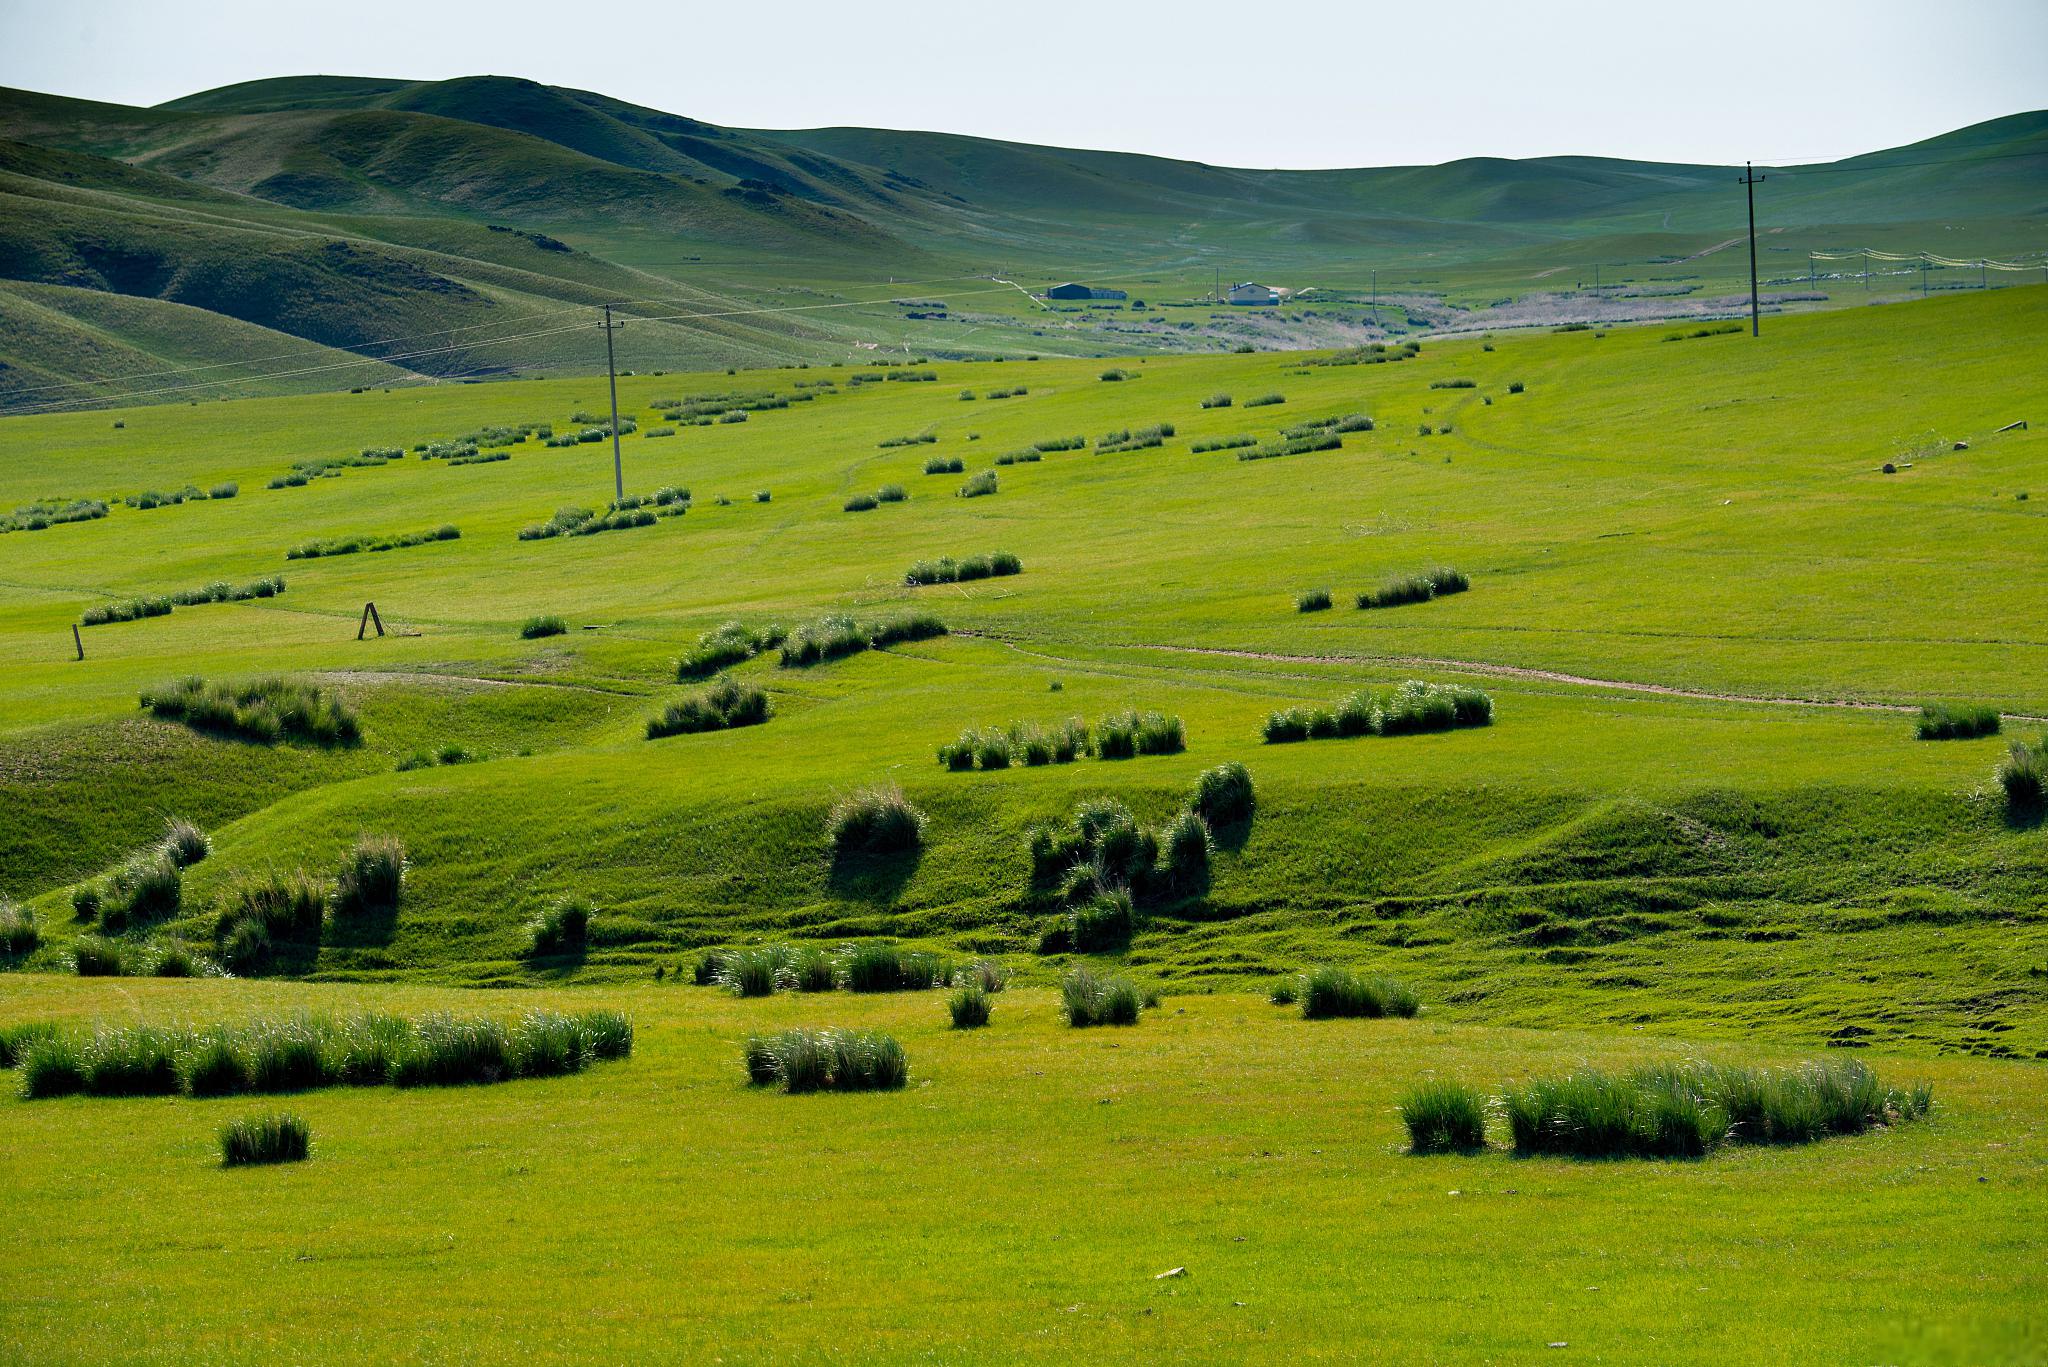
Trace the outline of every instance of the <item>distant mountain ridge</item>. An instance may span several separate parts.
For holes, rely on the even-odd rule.
[[[350,352],[407,333],[486,326],[609,298],[678,297],[719,324],[673,319],[640,335],[677,366],[839,356],[892,312],[795,318],[791,292],[838,305],[852,284],[1006,271],[1055,277],[1165,270],[1158,288],[1185,292],[1230,268],[1354,285],[1364,264],[1405,263],[1468,293],[1497,278],[1512,291],[1553,275],[1548,257],[1678,261],[1741,224],[1732,168],[1566,157],[1320,171],[1247,170],[1126,153],[1070,150],[937,133],[848,128],[773,131],[727,128],[592,93],[495,75],[422,82],[342,75],[248,81],[142,109],[0,89],[0,281],[53,288],[13,317],[64,317],[66,291],[98,291],[180,305]],[[1996,225],[1987,242],[2034,242],[2048,216],[2048,112],[2033,111],[1824,167],[1776,169],[1765,210],[1775,231],[1953,223]],[[152,371],[151,347],[95,324],[90,346],[39,323],[0,351],[0,396]],[[584,364],[579,353],[542,345],[507,362],[451,347],[403,363],[409,374],[503,373]],[[1047,329],[1014,299],[1015,316],[978,318],[972,345],[1016,352]],[[1175,337],[1133,332],[1129,346],[1174,346]]]

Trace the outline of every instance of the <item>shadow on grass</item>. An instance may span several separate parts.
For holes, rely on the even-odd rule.
[[[881,904],[893,904],[918,868],[922,853],[920,849],[888,854],[853,855],[835,858],[829,870],[828,884],[834,894],[843,898]]]
[[[1248,841],[1254,821],[1248,817],[1241,820],[1213,826],[1211,830],[1212,841],[1219,850],[1235,853],[1240,851]]]

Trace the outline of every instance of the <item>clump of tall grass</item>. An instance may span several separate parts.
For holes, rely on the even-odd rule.
[[[707,688],[669,704],[661,714],[647,720],[645,727],[646,738],[653,740],[671,736],[762,724],[772,715],[772,706],[765,690],[724,675]]]
[[[1340,967],[1324,965],[1310,970],[1301,976],[1297,991],[1302,1016],[1306,1019],[1413,1017],[1419,1009],[1419,999],[1411,988],[1388,977],[1362,975]]]
[[[1356,604],[1359,609],[1375,609],[1429,601],[1433,599],[1467,591],[1470,586],[1469,576],[1448,566],[1439,568],[1387,581],[1377,589],[1364,592],[1357,595]]]
[[[1485,692],[1465,686],[1408,681],[1391,690],[1360,690],[1330,707],[1297,706],[1270,713],[1263,726],[1263,738],[1270,744],[1372,735],[1393,736],[1490,725],[1493,715],[1492,700]]]
[[[1087,438],[1078,435],[1072,437],[1048,439],[1034,442],[1031,449],[1044,453],[1050,453],[1071,450],[1084,450],[1087,446]]]
[[[1022,567],[1020,558],[1007,552],[995,552],[987,555],[972,555],[956,560],[951,557],[917,561],[906,573],[905,582],[912,586],[965,582],[994,577],[1005,577],[1021,573]]]
[[[848,497],[842,504],[843,511],[850,512],[861,512],[873,510],[879,506],[879,500],[872,495],[864,493],[858,493]]]
[[[1968,739],[1998,734],[2002,723],[2001,715],[1995,707],[1967,704],[1932,703],[1922,706],[1917,723],[1917,738],[1924,740]]]
[[[886,619],[870,624],[866,630],[873,649],[884,649],[897,644],[920,641],[948,635],[948,627],[934,614],[927,611],[917,611],[897,617]]]
[[[168,860],[181,870],[204,861],[211,854],[211,842],[206,833],[192,823],[181,818],[167,818],[165,834],[159,846]]]
[[[992,495],[998,492],[999,480],[994,468],[977,472],[964,482],[956,492],[959,497],[970,498]]]
[[[1168,897],[1186,897],[1200,894],[1208,889],[1213,845],[1210,827],[1204,818],[1191,808],[1178,814],[1164,829],[1160,837],[1161,855],[1157,878],[1159,892]]]
[[[329,903],[336,915],[388,914],[397,911],[409,862],[403,843],[396,836],[364,834],[358,837],[340,864]]]
[[[951,965],[941,957],[926,951],[909,950],[887,942],[863,941],[849,945],[842,951],[837,968],[837,979],[849,992],[864,993],[926,990],[947,985],[953,975]]]
[[[968,1029],[986,1026],[991,1016],[992,1004],[990,994],[978,983],[970,982],[955,989],[947,1002],[953,1028]]]
[[[1141,827],[1127,806],[1113,799],[1096,799],[1080,805],[1065,826],[1040,827],[1033,833],[1030,846],[1033,882],[1041,886],[1059,885],[1071,901],[1088,901],[1105,888],[1144,888],[1157,865],[1158,839]]]
[[[1073,718],[1046,729],[1030,722],[1013,723],[1007,728],[969,728],[955,741],[938,747],[937,756],[941,765],[953,771],[1005,769],[1016,763],[1032,767],[1073,762],[1089,748],[1089,729],[1081,719]]]
[[[1156,712],[1127,709],[1102,718],[1094,727],[1094,743],[1097,756],[1103,759],[1126,759],[1141,755],[1163,755],[1179,753],[1185,748],[1185,729],[1180,717]]]
[[[54,1022],[36,1021],[0,1027],[0,1070],[10,1070],[16,1068],[31,1047],[43,1041],[57,1038],[59,1032]]]
[[[1160,447],[1165,439],[1176,435],[1173,423],[1160,423],[1137,429],[1125,428],[1106,433],[1097,440],[1096,449],[1098,453],[1112,453]]]
[[[287,549],[286,558],[292,560],[332,557],[367,552],[381,552],[461,539],[459,529],[450,523],[432,529],[393,535],[365,534],[310,540]]]
[[[2039,813],[2048,797],[2048,735],[2031,747],[2024,740],[2014,740],[1994,773],[2003,792],[2007,810],[2016,816],[2029,816]]]
[[[1778,1070],[1722,1067],[1693,1062],[1650,1065],[1616,1075],[1586,1069],[1558,1078],[1540,1078],[1503,1090],[1503,1105],[1516,1151],[1587,1157],[1698,1157],[1727,1143],[1806,1143],[1830,1136],[1860,1133],[1875,1126],[1920,1118],[1932,1105],[1931,1091],[1923,1085],[1901,1091],[1882,1086],[1874,1073],[1858,1060],[1846,1060]]]
[[[530,640],[565,634],[567,630],[566,621],[559,615],[548,614],[529,617],[523,624],[520,631],[520,638]]]
[[[1221,450],[1254,447],[1259,444],[1257,437],[1247,434],[1239,434],[1215,438],[1198,440],[1190,444],[1190,452],[1198,454]]]
[[[743,1058],[750,1083],[757,1086],[777,1085],[785,1092],[900,1090],[908,1081],[907,1056],[895,1038],[876,1031],[796,1030],[751,1038],[744,1047]]]
[[[847,863],[905,855],[921,848],[926,820],[896,786],[874,787],[848,795],[836,802],[827,817],[826,833],[835,863]]]
[[[316,686],[275,677],[237,685],[190,677],[141,694],[140,704],[158,719],[181,722],[196,730],[270,744],[288,740],[329,747],[354,745],[360,738],[360,725],[352,709]]]
[[[1201,408],[1208,409],[1228,408],[1232,406],[1233,400],[1231,394],[1219,392],[1201,401]]]
[[[1027,448],[1022,450],[1008,452],[998,455],[993,462],[995,466],[1011,466],[1028,463],[1040,463],[1043,459],[1043,453],[1035,449]]]
[[[965,468],[963,459],[958,456],[938,456],[934,455],[925,461],[923,467],[923,474],[930,475],[963,473]]]
[[[1469,389],[1476,388],[1476,381],[1468,378],[1448,378],[1431,381],[1429,385],[1429,389]]]
[[[223,1167],[305,1161],[310,1155],[310,1126],[301,1118],[287,1113],[237,1119],[224,1126],[219,1135]]]
[[[1401,1117],[1409,1134],[1411,1151],[1418,1154],[1474,1151],[1484,1147],[1486,1103],[1482,1095],[1473,1088],[1454,1082],[1433,1078],[1410,1088],[1398,1102]]]
[[[1079,1028],[1106,1025],[1128,1026],[1138,1023],[1142,1002],[1141,994],[1128,979],[1118,975],[1100,975],[1086,965],[1076,965],[1061,978],[1061,1011],[1069,1026]]]
[[[126,975],[128,968],[127,959],[120,942],[96,936],[80,936],[73,944],[72,955],[74,971],[78,977],[117,977]]]
[[[780,663],[785,668],[806,667],[864,651],[946,635],[949,628],[933,613],[920,611],[862,626],[845,614],[829,615],[796,628],[781,645]]]
[[[34,952],[41,943],[40,930],[32,913],[11,899],[0,896],[0,958],[18,961]]]
[[[1251,821],[1255,808],[1255,797],[1252,779],[1244,764],[1230,761],[1203,772],[1199,777],[1190,805],[1214,829],[1238,826]]]
[[[578,954],[585,948],[592,909],[586,900],[575,897],[566,897],[550,902],[539,914],[530,925],[528,952],[533,958]]]
[[[1318,588],[1301,592],[1296,598],[1297,612],[1306,613],[1328,610],[1332,605],[1332,598],[1330,590],[1326,588]]]
[[[327,903],[327,888],[302,870],[270,871],[245,876],[230,888],[215,925],[216,946],[223,962],[235,973],[257,973],[269,963],[277,941],[302,944],[318,943]]]
[[[103,930],[117,934],[131,926],[167,917],[177,912],[182,905],[182,867],[166,842],[132,855],[104,877],[94,882],[83,898],[75,891],[72,904],[81,911],[92,907]]]
[[[1284,395],[1277,393],[1267,393],[1245,400],[1242,406],[1248,408],[1279,405],[1286,402]]]
[[[729,621],[700,636],[695,647],[677,661],[676,675],[679,682],[702,678],[743,662],[763,652],[781,646],[786,636],[780,626],[751,627],[739,621]]]

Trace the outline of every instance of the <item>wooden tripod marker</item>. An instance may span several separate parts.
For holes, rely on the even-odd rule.
[[[369,626],[375,625],[377,636],[382,637],[385,633],[374,602],[366,602],[359,627],[358,640],[364,640]]]

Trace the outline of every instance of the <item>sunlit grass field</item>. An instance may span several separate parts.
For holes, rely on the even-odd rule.
[[[453,1090],[345,1090],[263,1099],[8,1101],[0,1350],[13,1361],[585,1361],[768,1362],[1371,1361],[2032,1361],[2042,1341],[2043,1093],[2038,1068],[1954,1059],[1871,1057],[1885,1077],[1932,1082],[1938,1109],[1927,1121],[1805,1147],[1736,1149],[1696,1163],[1408,1155],[1394,1100],[1430,1073],[1488,1086],[1539,1072],[1686,1055],[1697,1046],[1651,1033],[1528,1032],[1419,1021],[1309,1021],[1248,995],[1171,997],[1130,1030],[1068,1030],[1041,989],[1001,993],[986,1030],[948,1030],[939,993],[736,1000],[711,989],[667,984],[489,995],[435,989],[253,983],[85,983],[27,978],[0,983],[4,1017],[226,1021],[261,1012],[619,1006],[637,1023],[635,1054],[572,1078]],[[746,1086],[738,1046],[750,1032],[798,1023],[886,1027],[910,1053],[911,1086],[900,1094],[787,1096]],[[305,1116],[314,1134],[309,1163],[223,1172],[214,1133],[231,1118],[278,1109]],[[1783,1050],[1755,1045],[1705,1050],[1719,1061],[1783,1062]]]
[[[295,463],[529,422],[571,433],[609,416],[603,377],[185,405],[0,421],[0,517],[35,500],[105,499],[108,517],[0,536],[0,894],[29,908],[43,943],[0,977],[0,1022],[219,1024],[265,1014],[622,1008],[638,1031],[634,1055],[568,1077],[443,1090],[345,1089],[253,1100],[0,1100],[0,1356],[27,1361],[1269,1361],[2031,1361],[2042,1354],[2042,1063],[2048,1047],[2048,834],[2001,802],[1993,764],[2048,722],[2044,288],[1771,321],[1763,339],[1663,327],[1474,337],[1380,364],[1318,365],[1297,354],[622,376],[624,489],[688,488],[688,513],[598,535],[520,539],[519,530],[613,498],[610,444],[483,443],[511,458],[459,467],[418,455],[271,490]],[[1863,1057],[1891,1084],[1932,1083],[1930,1118],[1802,1147],[1734,1147],[1697,1162],[1509,1157],[1407,1155],[1396,1099],[1426,1076],[1474,1083],[1694,1056],[1740,1064]],[[1107,796],[1161,828],[1210,767],[1247,765],[1257,814],[1216,845],[1207,889],[1162,905],[1107,965],[1167,994],[1133,1029],[1070,1030],[1056,1019],[1054,913],[1032,881],[1032,830]],[[395,916],[342,919],[253,979],[75,978],[72,887],[160,836],[173,815],[212,833],[174,914],[123,933],[136,955],[176,939],[217,958],[215,914],[249,875],[332,868],[361,834],[398,836],[412,860]],[[736,998],[684,983],[703,947],[877,938],[1002,961],[1016,978],[985,1031],[949,1030],[942,992]],[[724,621],[792,628],[831,611],[879,621],[930,610],[951,634],[788,669],[770,651],[731,670],[770,695],[766,724],[647,740],[647,720],[688,693],[675,661]],[[222,739],[148,716],[137,696],[185,675],[310,680],[354,710],[362,741],[334,749]],[[791,1097],[746,1087],[741,1041],[789,1025],[885,1028],[912,1060],[905,1092]],[[936,754],[965,728],[1099,719],[1130,706],[1181,718],[1181,753],[949,773]],[[1484,688],[1491,726],[1267,745],[1267,714],[1409,679]],[[1419,1019],[1308,1022],[1262,995],[1279,976],[1325,961],[1395,975],[1422,997]],[[928,819],[919,853],[852,877],[831,860],[825,818],[837,799],[893,783]],[[220,1170],[219,1127],[276,1108],[311,1122],[310,1163]],[[91,607],[276,574],[282,594],[78,629]],[[1194,444],[1362,414],[1339,448],[1251,461]],[[659,398],[819,395],[658,438]],[[2004,735],[1920,742],[1913,713],[1936,699],[2002,710]],[[1368,612],[1357,594],[1441,565],[1470,576],[1468,592]],[[581,953],[535,956],[530,923],[562,897],[593,909]],[[1021,574],[910,588],[912,563],[1001,551]],[[287,560],[306,541],[423,533],[448,523],[460,537],[383,551]],[[123,497],[233,481],[238,495],[141,510]],[[1106,433],[1170,423],[1161,446],[1103,453]],[[1079,435],[1088,447],[1000,465],[1002,454]],[[890,484],[909,497],[843,511]],[[370,601],[388,633],[357,638]],[[993,469],[994,496],[955,495]]]

